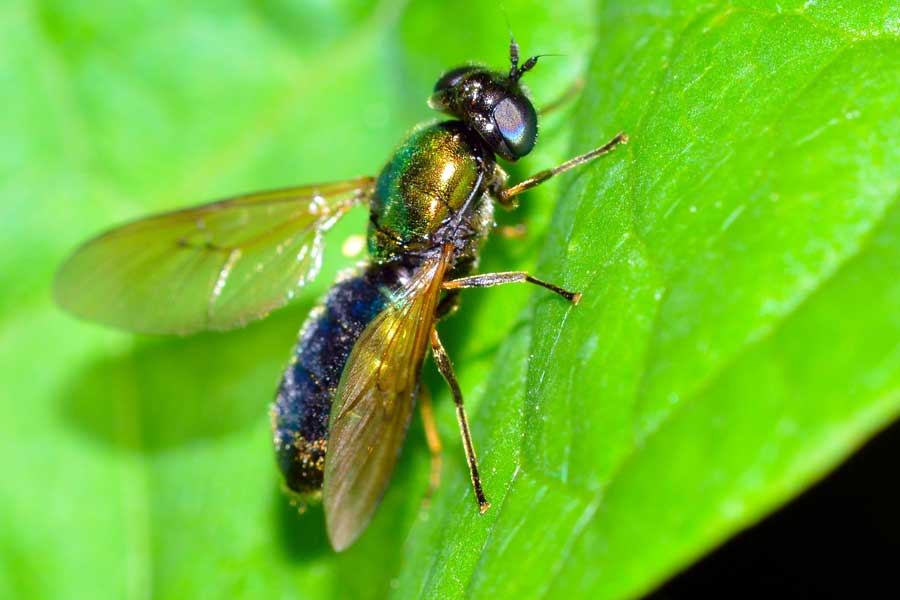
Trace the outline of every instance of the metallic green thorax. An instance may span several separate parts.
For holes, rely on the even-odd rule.
[[[379,263],[406,252],[427,249],[434,245],[434,235],[449,218],[460,210],[472,195],[481,193],[476,187],[484,187],[486,170],[493,168],[494,161],[481,142],[457,120],[422,127],[416,130],[405,140],[381,172],[371,202],[371,212],[368,236],[368,248],[373,259]]]

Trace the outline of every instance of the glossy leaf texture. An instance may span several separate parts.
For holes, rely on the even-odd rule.
[[[417,418],[381,510],[355,546],[337,556],[329,549],[319,506],[299,516],[279,490],[265,412],[301,321],[337,270],[354,262],[340,252],[348,235],[364,231],[366,217],[357,210],[330,232],[321,276],[292,306],[240,331],[178,339],[133,337],[75,321],[58,311],[49,300],[53,272],[74,245],[116,223],[236,193],[373,174],[412,124],[431,117],[423,103],[441,70],[472,60],[503,64],[509,34],[495,5],[340,1],[327,7],[289,2],[131,5],[46,1],[0,8],[0,70],[6,108],[0,115],[0,457],[0,596],[32,598],[335,597],[636,597],[809,485],[895,416],[900,406],[900,212],[900,72],[900,13],[892,2],[818,2],[504,1],[523,53],[564,53],[542,60],[526,81],[539,104],[550,101],[581,73],[587,85],[575,106],[544,119],[536,152],[510,170],[515,180],[604,142],[620,129],[632,136],[626,149],[524,196],[518,212],[498,215],[504,224],[528,223],[527,240],[491,240],[484,254],[483,271],[523,269],[585,293],[578,308],[524,286],[464,291],[462,311],[439,327],[465,393],[491,510],[481,517],[474,505],[450,399],[432,366],[425,366],[444,443],[444,483],[427,512],[419,509],[428,478],[428,455]]]
[[[894,82],[900,74],[900,12],[891,3],[604,2],[585,94],[576,114],[576,149],[596,141],[596,131],[626,130],[632,137],[626,153],[611,156],[565,184],[543,250],[539,275],[585,293],[576,310],[535,293],[528,336],[509,346],[496,383],[487,385],[475,437],[489,440],[486,462],[499,473],[487,490],[503,500],[485,525],[449,503],[453,528],[438,524],[416,528],[410,540],[420,561],[407,571],[398,598],[413,590],[423,597],[529,598],[637,596],[809,485],[896,415],[900,405],[900,282],[900,144],[900,92]],[[521,436],[513,449],[496,443],[498,414],[508,402],[519,406],[505,434]]]

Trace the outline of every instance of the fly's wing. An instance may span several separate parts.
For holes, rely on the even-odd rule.
[[[391,477],[410,420],[420,373],[434,323],[434,314],[440,295],[442,282],[452,251],[451,246],[441,255],[423,265],[385,309],[365,329],[351,352],[343,372],[331,411],[329,437],[325,461],[323,494],[327,530],[333,547],[339,552],[352,544],[369,523]]]
[[[339,183],[285,189],[240,196],[205,205],[145,218],[112,230],[84,244],[68,260],[57,275],[54,292],[59,305],[79,317],[136,332],[162,334],[186,334],[202,330],[225,330],[246,324],[287,303],[304,284],[316,275],[321,262],[322,234],[355,204],[367,199],[373,191],[374,179],[361,178]]]

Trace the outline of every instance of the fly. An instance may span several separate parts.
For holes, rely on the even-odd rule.
[[[537,112],[519,82],[537,64],[538,56],[519,64],[518,47],[512,40],[508,72],[469,65],[450,70],[438,79],[428,103],[450,119],[418,127],[404,140],[378,176],[249,194],[139,220],[104,233],[80,247],[59,270],[55,293],[60,305],[79,317],[136,332],[185,335],[205,330],[227,330],[245,325],[288,303],[302,286],[317,274],[323,249],[323,233],[354,206],[367,203],[371,210],[366,241],[370,260],[351,275],[339,279],[305,323],[271,411],[275,451],[287,488],[299,494],[322,494],[328,537],[336,551],[349,547],[368,525],[387,487],[418,399],[433,457],[432,484],[437,484],[440,446],[428,395],[420,383],[421,366],[429,349],[452,394],[477,504],[482,514],[488,509],[460,388],[435,326],[458,307],[460,290],[523,282],[539,285],[576,305],[581,295],[521,272],[476,274],[479,251],[494,224],[494,204],[513,209],[520,194],[561,173],[606,154],[628,139],[621,133],[602,146],[510,186],[497,158],[513,162],[531,152],[537,139]]]

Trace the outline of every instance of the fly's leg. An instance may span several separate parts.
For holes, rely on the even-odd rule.
[[[515,196],[537,186],[555,176],[607,154],[614,150],[617,146],[627,143],[629,137],[623,133],[619,133],[607,143],[586,153],[571,159],[553,168],[541,171],[519,183],[512,186],[493,190],[500,204],[508,208],[516,205]]]
[[[572,292],[555,285],[536,278],[523,271],[491,273],[471,276],[445,281],[441,286],[447,290],[453,290],[465,288],[483,288],[512,283],[526,282],[541,286],[563,297],[574,305],[578,304],[582,296],[581,292]]]
[[[455,313],[458,310],[460,301],[458,291],[450,291],[442,298],[437,307],[435,313],[437,320],[440,320]]]
[[[514,225],[500,225],[496,226],[495,230],[499,236],[505,239],[517,240],[525,238],[527,235],[527,226],[523,223],[519,223]]]
[[[472,441],[467,416],[464,408],[462,394],[450,361],[437,333],[436,329],[432,329],[431,338],[432,350],[436,365],[450,388],[456,407],[456,411],[463,443],[466,454],[474,491],[480,512],[484,514],[490,507],[490,503],[486,499],[482,489],[475,450]]]
[[[431,456],[431,464],[429,488],[423,501],[423,507],[429,506],[434,495],[440,484],[442,467],[442,447],[433,412],[430,392],[425,384],[420,384],[419,395],[419,407],[422,418],[426,440]]]
[[[568,86],[560,96],[548,104],[540,108],[537,113],[541,116],[545,116],[550,113],[554,112],[568,104],[577,97],[584,87],[585,83],[583,78],[578,78]]]

